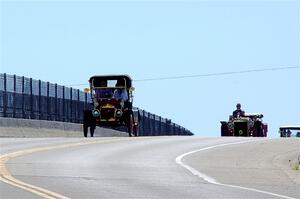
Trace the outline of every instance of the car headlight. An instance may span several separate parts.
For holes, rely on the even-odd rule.
[[[99,117],[100,115],[100,111],[97,109],[95,109],[92,111],[92,115],[95,117]]]
[[[121,110],[117,110],[116,112],[116,116],[119,117],[121,117],[123,113],[122,112]]]

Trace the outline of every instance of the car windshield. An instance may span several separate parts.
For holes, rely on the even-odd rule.
[[[102,79],[98,81],[96,80],[95,79],[92,83],[92,87],[93,93],[96,98],[100,98],[107,99],[114,98],[118,99],[125,94],[125,95],[127,94],[126,87],[124,81],[120,80],[104,80]],[[123,95],[122,93],[123,91]]]

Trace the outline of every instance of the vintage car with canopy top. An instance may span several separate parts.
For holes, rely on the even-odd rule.
[[[90,87],[89,91],[91,96],[92,103],[90,108],[84,111],[84,119],[83,124],[84,136],[87,137],[88,128],[90,128],[90,131],[92,138],[94,133],[96,126],[113,128],[118,127],[126,127],[130,137],[133,135],[138,136],[138,119],[136,118],[138,114],[134,114],[134,111],[139,111],[134,109],[133,108],[133,95],[134,87],[132,87],[132,79],[127,75],[106,75],[104,76],[92,76],[89,80]]]

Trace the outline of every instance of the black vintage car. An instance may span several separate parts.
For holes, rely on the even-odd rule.
[[[96,126],[105,127],[116,128],[121,127],[125,127],[130,136],[134,135],[138,137],[138,110],[133,109],[133,95],[134,87],[132,87],[132,79],[127,75],[111,75],[107,76],[93,76],[89,79],[90,87],[89,91],[91,95],[92,100],[92,104],[91,108],[84,111],[84,117],[83,126],[84,136],[87,137],[88,132],[88,128],[90,128],[91,137],[93,137]]]
[[[267,137],[268,125],[262,122],[263,115],[259,113],[248,113],[241,117],[234,118],[233,116],[229,116],[229,121],[221,121],[221,136],[235,136],[254,137]]]

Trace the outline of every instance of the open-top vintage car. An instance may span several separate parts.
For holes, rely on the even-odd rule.
[[[88,128],[90,128],[91,137],[93,137],[94,131],[97,126],[115,128],[121,127],[125,127],[129,134],[129,137],[133,135],[138,136],[138,110],[133,109],[133,95],[134,87],[132,87],[132,80],[129,76],[125,75],[110,75],[108,76],[93,76],[89,79],[90,87],[89,91],[91,95],[92,101],[92,105],[90,109],[84,111],[84,119],[83,124],[84,136],[87,138]]]
[[[221,136],[235,136],[254,137],[267,137],[268,125],[262,122],[263,115],[259,113],[248,113],[241,117],[239,116],[235,118],[233,116],[229,116],[229,121],[221,121]]]

